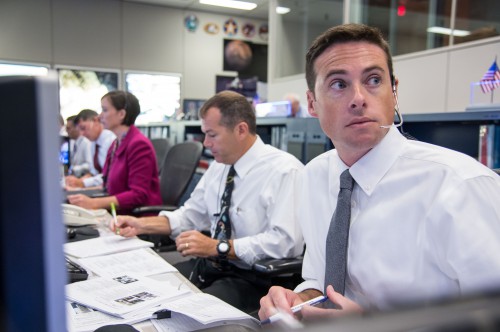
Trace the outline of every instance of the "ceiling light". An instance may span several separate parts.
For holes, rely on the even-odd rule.
[[[279,6],[277,7],[276,8],[276,13],[279,14],[286,14],[290,12],[290,8],[285,7],[281,7]]]
[[[448,28],[440,27],[435,27],[437,26],[433,27],[429,27],[427,30],[427,32],[435,33],[440,34],[451,35],[461,37],[470,35],[470,32],[465,30],[458,30],[456,29],[452,30]]]
[[[199,0],[199,3],[202,4],[218,6],[237,9],[246,10],[252,10],[256,8],[257,4],[249,2],[230,0]]]

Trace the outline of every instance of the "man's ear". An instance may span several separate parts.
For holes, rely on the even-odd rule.
[[[315,106],[316,100],[313,92],[309,90],[306,91],[307,98],[308,110],[309,114],[313,117],[318,117],[317,110],[316,112]]]
[[[241,122],[237,124],[234,129],[235,132],[238,137],[243,138],[247,136],[249,132],[249,128],[247,123],[245,122]]]

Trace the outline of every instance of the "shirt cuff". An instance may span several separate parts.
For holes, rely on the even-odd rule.
[[[89,187],[98,186],[103,184],[102,175],[100,174],[92,177],[84,178],[83,181],[84,187]]]
[[[175,211],[161,211],[158,216],[164,216],[168,218],[169,223],[171,231],[170,238],[175,239],[181,232],[182,231],[180,218],[176,218],[175,213]]]
[[[307,289],[315,289],[323,293],[322,287],[320,287],[318,282],[315,280],[306,280],[297,286],[294,290],[295,293],[299,293]]]
[[[251,250],[250,245],[250,239],[248,238],[242,238],[238,239],[233,239],[233,245],[235,253],[235,254],[239,259],[247,264],[247,265],[252,266],[254,262],[258,260],[258,257],[256,257],[255,253]]]

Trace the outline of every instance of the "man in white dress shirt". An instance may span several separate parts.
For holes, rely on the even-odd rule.
[[[404,138],[393,123],[395,109],[399,114],[397,98],[397,82],[393,75],[392,61],[388,46],[378,29],[356,24],[348,24],[331,28],[316,39],[307,53],[306,62],[308,108],[311,115],[317,117],[323,130],[333,142],[335,149],[322,154],[309,163],[301,174],[297,188],[299,207],[297,212],[306,244],[302,275],[305,281],[293,291],[274,286],[261,301],[260,318],[264,319],[276,313],[279,309],[292,314],[290,307],[325,293],[338,309],[329,309],[307,306],[301,311],[302,317],[309,319],[334,316],[371,309],[391,309],[403,304],[422,303],[500,288],[500,177],[469,156],[437,146]],[[350,204],[351,208],[344,295],[337,292],[325,279],[330,280],[331,272],[326,279],[326,242],[339,191],[339,177],[347,168],[354,180]]]
[[[118,230],[112,225],[112,229],[124,236],[134,236],[140,234],[166,234],[176,239],[177,250],[185,256],[190,255],[199,258],[175,265],[187,278],[192,274],[191,281],[205,292],[216,296],[244,311],[251,312],[257,310],[260,299],[270,287],[269,280],[261,280],[251,270],[252,264],[257,260],[270,257],[274,258],[297,257],[303,250],[302,236],[291,208],[294,204],[293,186],[298,172],[304,165],[290,154],[265,144],[256,133],[256,118],[251,105],[243,95],[229,91],[219,93],[207,101],[200,111],[202,130],[205,134],[204,146],[211,150],[215,160],[210,166],[183,207],[173,212],[163,212],[157,217],[136,218],[125,216],[118,217]],[[214,238],[223,212],[221,198],[225,189],[226,178],[231,166],[235,166],[234,187],[231,196],[229,211],[231,235],[224,239]],[[210,230],[212,237],[201,234],[200,230]]]
[[[80,177],[90,172],[90,168],[93,161],[91,153],[91,146],[92,144],[89,139],[81,135],[80,131],[78,127],[74,122],[76,116],[69,116],[66,121],[66,130],[69,138],[71,139],[70,144],[70,152],[71,159],[69,173],[77,177]]]
[[[76,117],[74,121],[77,125],[83,136],[87,138],[92,142],[91,149],[92,162],[90,166],[90,175],[82,178],[78,178],[74,176],[66,176],[66,185],[70,188],[77,188],[101,186],[103,182],[101,173],[105,162],[108,150],[112,143],[116,138],[115,134],[104,128],[99,119],[97,112],[89,109],[83,109]]]

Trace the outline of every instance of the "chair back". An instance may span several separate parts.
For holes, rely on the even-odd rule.
[[[156,139],[151,139],[151,142],[153,146],[156,156],[157,163],[157,167],[159,172],[159,174],[161,174],[161,170],[163,165],[164,165],[164,160],[166,156],[168,151],[171,147],[170,141],[166,138],[154,138]]]
[[[166,156],[162,168],[162,172],[160,176],[160,187],[163,203],[166,205],[178,205],[182,195],[185,191],[195,172],[200,160],[203,148],[202,144],[200,142],[188,141],[189,142],[178,143],[171,147]]]

